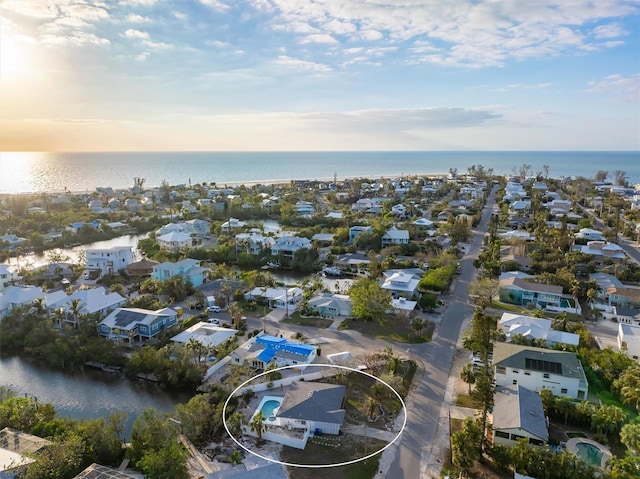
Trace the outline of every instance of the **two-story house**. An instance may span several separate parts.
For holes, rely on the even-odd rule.
[[[90,248],[85,251],[86,259],[86,268],[90,270],[96,270],[100,271],[102,275],[117,273],[122,270],[126,270],[128,265],[135,262],[136,258],[133,246],[115,246],[107,249],[95,248]]]
[[[399,230],[394,226],[389,230],[382,236],[381,243],[382,248],[384,248],[392,245],[405,244],[409,243],[409,230]]]
[[[281,256],[292,259],[297,251],[311,248],[311,241],[308,239],[303,237],[287,236],[283,236],[276,239],[272,249],[272,254],[275,256]]]
[[[152,278],[161,281],[165,281],[174,277],[175,276],[183,276],[186,280],[190,281],[194,288],[203,285],[206,269],[201,267],[201,261],[189,258],[185,259],[174,263],[170,262],[166,262],[154,265],[153,268]]]
[[[493,444],[510,447],[515,445],[518,440],[526,439],[529,445],[542,446],[548,442],[549,438],[546,419],[540,395],[520,385],[495,389],[494,406],[491,419],[493,440]]]
[[[259,233],[252,232],[250,233],[240,233],[235,236],[236,252],[241,253],[243,252],[253,256],[257,256],[261,254],[265,251],[272,248],[275,244],[274,238],[264,236]]]
[[[168,308],[152,311],[139,308],[117,308],[99,323],[97,328],[100,335],[112,340],[133,342],[134,341],[140,341],[152,338],[164,330],[176,324],[178,320],[178,313],[172,309]]]
[[[0,264],[0,293],[4,292],[6,288],[7,288],[13,284],[18,280],[18,270],[17,266],[10,265],[6,264]]]
[[[581,400],[586,400],[588,392],[588,382],[580,360],[576,357],[576,353],[525,346],[499,342],[495,345],[493,355],[493,363],[496,386],[510,386],[521,385],[533,391],[538,392],[545,388],[550,390],[555,396],[566,396]]]

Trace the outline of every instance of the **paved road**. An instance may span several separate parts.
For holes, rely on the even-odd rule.
[[[396,457],[386,476],[390,478],[404,478],[409,479],[438,477],[444,450],[448,447],[446,439],[442,445],[442,434],[437,435],[439,427],[448,429],[448,417],[441,411],[448,379],[453,361],[453,357],[463,323],[469,320],[473,313],[473,308],[468,301],[468,284],[475,274],[473,259],[478,255],[487,227],[495,199],[495,192],[488,199],[480,225],[474,232],[470,248],[461,263],[461,273],[457,281],[449,306],[443,315],[441,323],[432,342],[425,344],[411,346],[408,351],[423,362],[423,367],[419,370],[423,375],[416,374],[414,381],[415,385],[407,401],[408,411],[407,426],[401,437]]]

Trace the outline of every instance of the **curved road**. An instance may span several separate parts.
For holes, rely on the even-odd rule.
[[[401,437],[396,456],[388,472],[387,477],[413,479],[438,477],[445,451],[448,447],[448,435],[438,434],[438,427],[444,427],[448,431],[448,418],[446,414],[441,414],[442,405],[456,347],[462,326],[473,314],[473,307],[468,301],[468,284],[475,274],[473,259],[477,257],[486,232],[495,201],[495,194],[492,189],[483,212],[482,220],[473,234],[470,247],[461,263],[461,272],[450,298],[450,303],[443,316],[435,337],[430,343],[413,345],[407,351],[423,362],[422,376],[415,374],[413,387],[407,402],[408,415],[406,428]]]

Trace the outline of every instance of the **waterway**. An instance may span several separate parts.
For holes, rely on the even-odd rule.
[[[149,407],[163,413],[171,413],[177,404],[188,401],[189,396],[185,394],[171,394],[161,390],[155,385],[130,381],[120,376],[91,370],[79,371],[73,373],[50,369],[21,357],[0,358],[0,385],[11,388],[19,397],[26,395],[36,397],[39,403],[51,403],[61,417],[84,420],[107,416],[115,412],[125,411],[127,416],[123,439],[130,440],[133,424],[138,415]]]
[[[83,245],[61,249],[48,250],[38,254],[34,253],[20,255],[17,259],[15,256],[9,257],[8,264],[16,264],[21,267],[27,267],[36,268],[49,264],[53,254],[58,255],[65,262],[77,264],[81,255],[85,250],[94,248],[99,249],[103,248],[106,249],[118,246],[130,246],[137,247],[139,240],[148,238],[149,233],[143,234],[127,235]]]

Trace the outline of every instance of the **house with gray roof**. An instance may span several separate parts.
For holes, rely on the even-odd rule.
[[[538,392],[545,388],[550,390],[555,396],[565,396],[581,400],[586,400],[588,392],[588,382],[582,364],[575,353],[499,342],[495,344],[493,355],[493,363],[496,386],[514,386],[521,385],[533,391]]]
[[[344,421],[345,411],[343,404],[346,386],[320,383],[298,381],[289,386],[276,416],[284,420],[294,428],[304,428],[316,433],[337,435]]]
[[[138,308],[117,308],[99,323],[97,328],[100,335],[112,340],[119,341],[126,341],[131,342],[137,340],[149,339],[155,336],[163,330],[169,328],[177,323],[178,313],[172,309],[166,308],[154,311]]]
[[[493,445],[514,446],[519,439],[526,439],[530,445],[542,446],[548,442],[549,438],[546,419],[541,398],[538,393],[532,391],[521,385],[509,387],[497,388],[494,397],[494,407],[492,413],[492,419]]]
[[[578,301],[569,294],[563,294],[563,290],[561,286],[554,285],[529,281],[516,277],[512,277],[499,280],[499,299],[503,302],[524,306],[533,306],[539,309],[557,312],[565,312],[581,314],[581,307]]]

